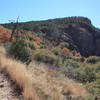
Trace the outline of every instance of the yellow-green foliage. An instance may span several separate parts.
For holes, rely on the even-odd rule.
[[[88,64],[80,64],[80,68],[78,68],[77,73],[76,79],[84,83],[85,81],[85,83],[89,82],[89,83],[96,80],[96,75],[95,68],[92,66]]]
[[[52,48],[52,52],[56,55],[61,55],[61,48],[57,47],[53,47],[55,48]]]
[[[63,63],[61,68],[60,66],[60,71],[66,76],[70,78],[72,78],[76,79],[77,71],[78,68],[80,67],[78,62],[77,62],[72,59],[66,59]]]
[[[87,86],[90,92],[94,95],[98,97],[99,96],[100,98],[100,69],[96,74],[96,80],[92,82],[87,84]]]
[[[61,42],[59,46],[61,48],[69,48],[69,43],[65,42]]]
[[[87,58],[86,61],[88,63],[94,64],[98,62],[100,62],[100,57],[92,56],[91,56]]]
[[[88,96],[84,99],[87,100],[96,100],[95,97],[96,96]]]
[[[100,66],[99,57],[93,57],[85,58],[81,61],[79,58],[78,60],[72,57],[70,57],[64,61],[63,65],[60,70],[61,72],[65,74],[65,76],[72,78],[74,78],[76,80],[81,82],[82,83],[86,84],[88,89],[90,92],[91,93],[94,95],[87,98],[85,99],[88,100],[95,100],[96,97],[100,97]],[[97,100],[99,100],[98,98]]]
[[[74,57],[74,59],[72,58],[68,58],[62,63],[62,67],[59,68],[61,68],[60,71],[62,71],[63,74],[65,74],[65,76],[75,79],[83,83],[85,83],[90,82],[88,83],[95,81],[96,79],[96,74],[98,69],[99,71],[99,64],[93,65],[95,64],[88,64],[84,62],[80,62],[82,61],[76,59],[76,61]]]
[[[47,49],[39,49],[41,50],[37,50],[34,55],[34,59],[38,61],[47,63],[54,64],[55,62],[55,65],[58,61],[57,55],[56,57],[52,52]]]

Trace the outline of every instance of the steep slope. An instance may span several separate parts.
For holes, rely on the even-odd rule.
[[[69,43],[69,48],[73,50],[79,51],[83,56],[88,56],[95,55],[100,56],[100,45],[99,47],[100,41],[100,30],[94,27],[89,19],[85,17],[69,17],[65,18],[61,18],[49,20],[43,21],[34,21],[23,23],[19,23],[19,30],[27,30],[33,32],[33,35],[35,31],[36,34],[41,34],[45,39],[50,40],[51,40],[51,42],[55,41],[57,46],[58,45],[60,44],[58,43],[65,42]],[[14,24],[5,24],[4,26],[12,29]]]
[[[69,79],[67,79],[62,76],[57,75],[57,77],[55,73],[55,72],[44,69],[42,66],[40,68],[38,65],[34,64],[30,65],[27,70],[25,65],[19,62],[6,57],[4,48],[0,48],[0,70],[3,71],[8,74],[11,79],[16,83],[23,92],[24,100],[71,100],[69,99],[76,100],[84,100],[85,96],[89,96],[89,94],[85,87],[81,84]],[[36,67],[37,66],[39,67]]]

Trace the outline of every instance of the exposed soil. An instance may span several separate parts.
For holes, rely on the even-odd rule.
[[[6,75],[2,72],[0,70],[0,100],[23,100],[22,94],[20,89],[13,83],[15,82],[13,82],[9,79],[7,75]]]

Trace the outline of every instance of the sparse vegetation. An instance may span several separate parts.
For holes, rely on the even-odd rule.
[[[16,61],[6,57],[6,53],[3,48],[0,48],[0,70],[1,70],[8,74],[11,79],[21,88],[22,88],[23,92],[24,100],[52,100],[50,99],[55,100],[63,100],[65,98],[69,98],[70,95],[73,99],[78,98],[84,98],[84,96],[88,96],[89,94],[85,88],[85,87],[76,82],[75,82],[72,80],[66,79],[63,77],[57,76],[55,75],[56,73],[52,71],[53,72],[50,72],[46,70],[42,67],[39,67],[39,65],[34,64],[30,65],[29,69],[27,70],[25,65],[20,62]],[[63,95],[69,92],[67,91],[70,91],[70,94],[68,95]],[[60,90],[59,87],[62,87]],[[36,67],[37,65],[38,67]]]
[[[20,38],[17,40],[15,35],[13,41],[10,41],[11,46],[9,52],[10,50],[9,56],[14,58],[15,60],[6,57],[6,52],[1,52],[5,49],[1,48],[0,49],[0,70],[2,70],[9,75],[9,76],[23,91],[23,95],[25,100],[62,100],[72,98],[72,100],[84,100],[87,95],[86,100],[99,100],[100,94],[100,57],[96,56],[100,54],[99,42],[95,41],[97,46],[92,46],[95,44],[93,39],[97,40],[97,36],[99,40],[99,38],[98,34],[95,34],[95,37],[93,37],[95,32],[98,33],[99,30],[94,27],[91,23],[91,22],[88,18],[78,17],[70,17],[66,18],[58,19],[44,21],[32,22],[23,23],[19,23],[19,30]],[[9,30],[0,26],[0,42],[7,42],[10,35],[11,30]],[[12,24],[3,25],[12,29]],[[29,65],[26,68],[26,65],[22,63],[23,62]],[[22,62],[17,61],[15,61],[19,60]],[[4,46],[8,49],[8,47]],[[37,64],[34,63],[36,61]],[[32,61],[33,63],[31,66]],[[41,64],[42,62],[43,66]]]

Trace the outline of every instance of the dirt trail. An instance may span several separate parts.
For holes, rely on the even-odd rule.
[[[18,90],[17,86],[15,86],[13,82],[12,83],[10,79],[9,81],[9,79],[4,73],[0,71],[0,100],[23,100],[23,98],[19,90]]]

